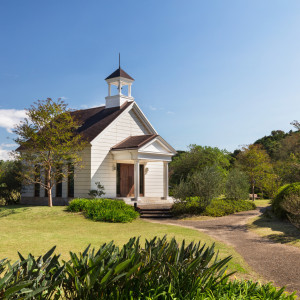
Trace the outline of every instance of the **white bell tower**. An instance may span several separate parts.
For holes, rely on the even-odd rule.
[[[131,95],[131,88],[132,84],[135,80],[123,70],[121,69],[120,64],[120,53],[119,55],[119,68],[110,75],[105,79],[108,84],[108,95],[109,96],[105,97],[106,103],[106,108],[118,107],[122,106],[125,102],[130,101],[134,101],[134,99]],[[117,95],[112,95],[111,91],[112,86],[116,86],[118,91]],[[128,86],[128,95],[123,95],[122,92],[122,87],[125,87],[123,86]]]

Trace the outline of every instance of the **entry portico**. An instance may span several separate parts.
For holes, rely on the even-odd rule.
[[[171,146],[162,138],[156,134],[149,135],[131,136],[111,148],[111,152],[114,161],[117,165],[117,197],[126,197],[126,198],[134,196],[132,200],[138,201],[147,198],[147,190],[145,190],[145,180],[144,175],[148,172],[147,163],[163,163],[163,194],[161,198],[167,200],[168,198],[168,164],[171,160],[172,156],[176,153],[175,149]],[[132,172],[134,179],[133,181],[127,179],[132,176]],[[121,171],[124,169],[128,169],[132,171]]]

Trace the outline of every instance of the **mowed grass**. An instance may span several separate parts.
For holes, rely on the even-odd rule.
[[[273,241],[278,243],[290,245],[300,248],[300,231],[294,226],[289,222],[285,220],[281,220],[276,217],[269,212],[267,217],[263,215],[249,220],[248,224],[248,228],[253,231],[257,234],[264,237],[268,238]]]
[[[264,199],[260,200],[255,200],[254,202],[257,207],[265,207],[271,205],[271,200],[269,199]],[[253,201],[251,200],[247,200],[251,202]]]
[[[60,253],[63,259],[69,259],[69,251],[76,252],[81,252],[90,244],[96,248],[103,244],[113,240],[117,245],[121,246],[128,241],[130,237],[140,236],[143,243],[146,238],[149,239],[155,236],[161,237],[166,235],[170,238],[175,237],[179,243],[184,239],[188,242],[195,241],[200,241],[209,245],[216,242],[216,249],[220,251],[221,258],[231,255],[234,257],[229,264],[230,270],[238,272],[238,277],[248,278],[247,274],[254,274],[243,259],[232,247],[216,241],[209,236],[196,230],[176,226],[153,223],[138,219],[129,224],[115,223],[94,222],[85,218],[81,213],[72,213],[66,212],[65,207],[55,207],[14,206],[0,208],[0,259],[7,258],[14,261],[18,259],[17,250],[24,256],[30,253],[34,255],[39,255],[43,254],[53,246],[57,246],[56,253]]]

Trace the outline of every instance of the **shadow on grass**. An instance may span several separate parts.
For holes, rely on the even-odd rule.
[[[0,206],[0,218],[6,217],[10,215],[21,213],[31,208],[21,205],[8,205],[6,206]]]
[[[289,244],[299,243],[300,246],[300,231],[294,226],[289,222],[285,220],[281,220],[277,218],[273,215],[269,213],[268,212],[268,216],[264,215],[260,217],[251,224],[250,226],[255,229],[266,229],[266,232],[271,229],[273,231],[278,233],[275,233],[263,235],[274,242],[284,244]]]

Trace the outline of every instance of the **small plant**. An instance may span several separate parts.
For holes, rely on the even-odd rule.
[[[105,195],[104,189],[105,189],[103,185],[102,186],[100,182],[95,182],[95,186],[96,184],[97,189],[94,189],[90,190],[88,194],[93,198],[102,197],[104,195]]]

